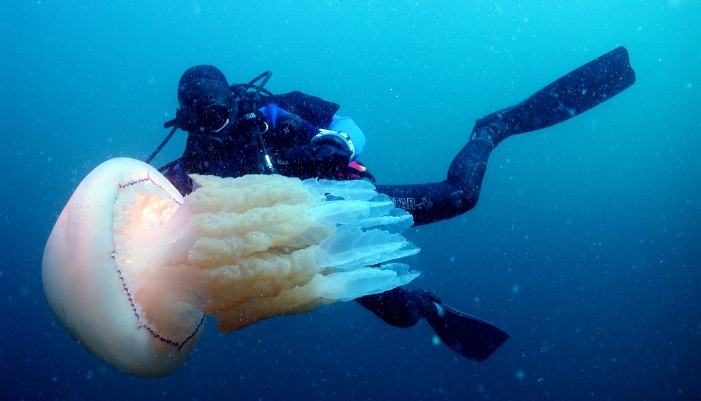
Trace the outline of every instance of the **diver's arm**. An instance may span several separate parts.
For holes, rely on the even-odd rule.
[[[329,130],[321,130],[299,116],[271,104],[266,107],[266,112],[275,111],[276,116],[268,116],[268,120],[275,128],[270,139],[274,141],[276,147],[271,147],[273,160],[276,168],[281,175],[297,177],[302,179],[313,178],[335,179],[340,173],[345,171],[353,156],[346,139],[350,140],[348,135]],[[329,128],[338,127],[352,130],[355,137],[364,140],[363,134],[351,120],[335,116]]]
[[[302,179],[313,178],[335,179],[340,174],[345,172],[350,161],[351,153],[348,151],[329,144],[309,144],[305,145],[297,146],[287,150],[281,155],[276,158],[276,167],[281,174]]]

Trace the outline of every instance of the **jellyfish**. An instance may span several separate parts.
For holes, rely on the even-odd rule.
[[[372,184],[365,181],[302,180],[276,175],[253,175],[236,178],[192,175],[196,190],[184,198],[157,170],[142,162],[124,157],[105,161],[83,179],[58,218],[46,244],[42,264],[42,279],[48,302],[60,322],[75,339],[98,358],[131,375],[155,378],[173,373],[186,361],[203,332],[206,314],[216,316],[218,329],[226,334],[271,317],[306,312],[326,304],[378,293],[409,283],[418,273],[393,260],[418,253],[418,249],[399,233],[413,223],[410,215],[394,207],[392,199],[376,193]]]

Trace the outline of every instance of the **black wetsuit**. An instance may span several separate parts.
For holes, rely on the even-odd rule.
[[[405,210],[413,216],[415,225],[426,224],[458,216],[476,206],[489,155],[494,147],[492,143],[482,140],[470,140],[453,161],[450,166],[446,180],[438,183],[401,185],[377,185],[377,191],[393,198],[396,206]],[[231,132],[221,140],[206,140],[190,135],[183,156],[169,165],[164,174],[183,195],[192,192],[192,186],[187,175],[193,173],[232,177],[266,172],[261,160],[260,147],[249,133],[251,127],[244,124],[231,126]],[[265,135],[265,146],[279,174],[301,178],[348,179],[350,167],[348,154],[332,146],[311,144],[309,135],[284,129],[279,126]],[[438,309],[434,304],[440,304],[440,300],[426,291],[397,288],[388,292],[357,298],[357,302],[391,325],[399,327],[411,327],[423,317],[436,326]],[[281,106],[318,126],[327,126],[339,106],[295,91],[294,97],[283,97],[278,99]],[[471,322],[476,321],[471,316],[457,320]],[[457,316],[457,310],[451,316]]]

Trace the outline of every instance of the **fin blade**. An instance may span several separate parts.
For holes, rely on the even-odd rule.
[[[469,315],[443,304],[442,307],[444,311],[443,316],[435,315],[427,317],[428,322],[443,342],[454,351],[464,357],[478,361],[483,361],[490,357],[510,336],[508,333],[496,326],[479,318]]]
[[[509,107],[496,112],[477,120],[475,130],[499,121],[501,129],[507,130],[507,135],[524,133],[552,126],[567,120],[588,110],[612,98],[635,83],[636,75],[630,64],[629,54],[626,48],[621,46],[572,71],[548,85],[518,105]]]

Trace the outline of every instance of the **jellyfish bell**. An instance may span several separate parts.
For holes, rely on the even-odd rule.
[[[59,320],[72,336],[91,352],[117,368],[130,373],[145,376],[154,376],[171,373],[182,364],[194,347],[202,331],[204,314],[185,304],[179,304],[175,314],[180,320],[169,328],[172,332],[157,332],[145,322],[137,309],[133,293],[126,287],[125,280],[116,262],[114,220],[119,208],[116,203],[124,189],[137,183],[151,191],[150,197],[139,199],[144,213],[130,216],[135,226],[158,226],[159,221],[173,216],[185,200],[166,179],[155,170],[131,159],[114,159],[99,166],[86,177],[71,197],[55,224],[44,251],[42,266],[42,278],[46,295],[53,310]]]
[[[115,367],[133,375],[149,377],[168,376],[185,362],[203,332],[205,314],[216,315],[219,329],[225,334],[270,317],[310,311],[321,305],[385,291],[407,283],[419,275],[400,263],[384,263],[419,251],[398,232],[412,224],[411,216],[395,207],[391,199],[376,193],[372,184],[362,181],[348,182],[305,180],[279,176],[247,176],[235,179],[192,175],[198,189],[184,198],[155,168],[134,159],[119,158],[102,163],[82,181],[59,216],[46,245],[42,265],[42,277],[46,295],[55,314],[71,335],[93,354]]]

